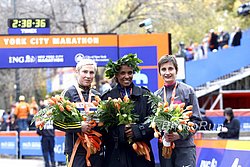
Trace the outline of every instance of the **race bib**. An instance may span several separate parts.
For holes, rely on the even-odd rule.
[[[81,114],[85,114],[85,104],[81,102],[76,102],[75,105],[76,103],[76,107]]]
[[[76,107],[80,112],[82,114],[86,114],[86,112],[96,112],[97,111],[97,107],[95,107],[92,103],[88,104],[90,103],[85,103],[85,104],[81,102],[76,102]]]

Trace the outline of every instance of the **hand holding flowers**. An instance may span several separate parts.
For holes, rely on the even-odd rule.
[[[113,126],[126,125],[136,122],[139,116],[132,114],[132,111],[134,108],[133,100],[132,102],[126,95],[123,100],[120,98],[116,99],[108,98],[108,100],[106,100],[100,101],[100,103],[97,109],[97,113],[99,120],[99,121],[103,123],[103,125],[102,127],[108,131],[108,128]]]
[[[192,106],[187,106],[184,110],[185,104],[186,103],[176,104],[171,103],[170,106],[168,102],[163,102],[161,97],[153,95],[151,92],[148,96],[149,96],[149,102],[151,102],[154,113],[154,115],[149,116],[147,122],[151,122],[150,126],[154,129],[155,132],[154,135],[157,139],[158,137],[160,142],[163,142],[164,147],[163,145],[162,155],[166,158],[170,158],[172,153],[172,149],[175,147],[174,142],[172,141],[177,140],[181,137],[179,136],[184,137],[184,138],[193,133],[195,133],[195,125],[194,123],[190,121],[190,117],[192,114]]]
[[[133,114],[132,112],[134,109],[134,102],[129,99],[127,95],[122,99],[120,98],[116,99],[108,98],[108,100],[101,101],[98,107],[97,111],[99,120],[103,123],[103,128],[104,128],[108,131],[109,127],[113,127],[121,125],[125,125],[125,134],[127,138],[128,143],[131,144],[133,148],[138,155],[144,155],[146,159],[150,161],[150,156],[149,154],[150,150],[146,143],[142,142],[135,142],[132,140],[133,134],[131,126],[131,124],[135,124],[138,119],[138,115]]]
[[[70,161],[68,166],[70,167],[72,165],[74,156],[80,143],[84,147],[87,152],[86,157],[86,162],[88,166],[91,166],[89,159],[90,155],[95,153],[100,150],[101,140],[100,138],[102,135],[92,129],[97,125],[97,119],[94,111],[90,110],[90,108],[96,108],[100,101],[100,99],[97,95],[94,102],[90,104],[86,104],[84,107],[85,111],[81,113],[77,108],[75,103],[71,102],[60,95],[56,95],[48,99],[48,106],[43,109],[39,110],[39,112],[33,117],[32,123],[36,121],[36,127],[42,129],[45,123],[49,121],[53,121],[55,126],[62,130],[67,130],[73,127],[77,128],[81,128],[82,132],[77,133],[78,137],[74,147]]]

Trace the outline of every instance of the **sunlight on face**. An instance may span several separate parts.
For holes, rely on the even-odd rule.
[[[87,87],[91,86],[91,82],[92,83],[95,76],[95,70],[94,65],[85,65],[78,71],[77,72],[77,78],[78,84],[82,85],[83,86],[87,86]]]
[[[172,62],[169,62],[162,64],[160,68],[160,75],[163,79],[166,84],[173,84],[171,83],[175,82],[177,76],[177,72]]]

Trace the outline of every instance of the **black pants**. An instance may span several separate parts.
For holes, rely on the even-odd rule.
[[[45,163],[45,167],[50,167],[50,163],[51,161],[52,167],[56,166],[55,165],[55,157],[54,148],[55,144],[54,137],[43,136],[41,141],[42,151]],[[50,161],[49,160],[50,157]]]
[[[102,167],[103,165],[103,161],[104,157],[102,153],[103,152],[98,152],[95,154],[91,155],[89,161],[90,159],[91,167]],[[73,164],[72,162],[72,167],[87,167],[86,160],[86,155],[82,154],[80,154],[76,153],[74,157]],[[71,155],[71,154],[70,152],[70,154],[66,154],[66,159],[67,167],[70,161]]]
[[[165,159],[162,155],[162,144],[159,144],[159,152],[160,166],[163,167],[195,167],[196,165],[196,148],[194,147],[184,147],[180,148],[176,147],[173,149],[172,155],[170,159]]]

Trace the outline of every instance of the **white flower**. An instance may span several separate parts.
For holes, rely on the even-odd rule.
[[[121,116],[126,117],[127,117],[127,114],[124,114]]]

